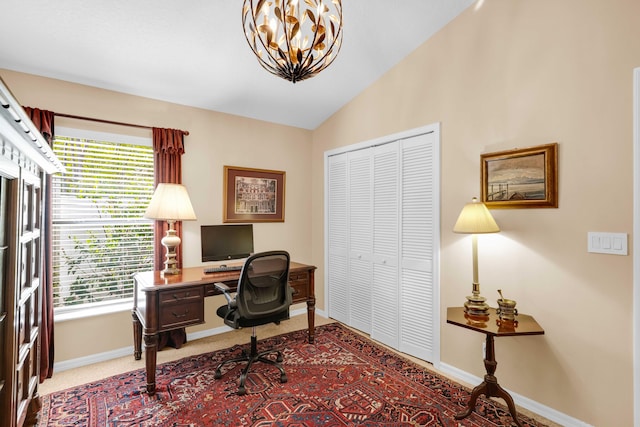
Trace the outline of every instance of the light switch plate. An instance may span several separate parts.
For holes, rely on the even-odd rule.
[[[628,255],[628,237],[626,233],[591,232],[588,232],[588,252],[619,255]]]

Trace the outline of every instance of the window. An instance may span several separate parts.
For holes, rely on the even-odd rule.
[[[154,180],[153,153],[151,139],[66,128],[57,128],[53,144],[53,150],[66,168],[66,173],[54,175],[52,179],[52,235],[54,306],[56,313],[117,303],[132,299],[133,283],[131,273],[153,269],[153,223],[142,218],[152,195]]]

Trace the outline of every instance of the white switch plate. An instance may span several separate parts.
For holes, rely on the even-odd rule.
[[[628,255],[628,237],[626,233],[589,232],[588,233],[588,252],[595,253],[599,253],[619,255]]]

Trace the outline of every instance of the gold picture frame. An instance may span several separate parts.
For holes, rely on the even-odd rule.
[[[284,222],[285,200],[285,183],[286,173],[281,171],[230,166],[224,166],[223,211],[223,223],[277,222]]]
[[[482,202],[489,208],[558,208],[558,143],[552,143],[539,146],[491,153],[481,154],[481,194]]]

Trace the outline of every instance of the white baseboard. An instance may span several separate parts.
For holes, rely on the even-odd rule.
[[[554,409],[511,391],[507,389],[507,391],[512,397],[516,405],[531,411],[549,420],[566,427],[593,427],[584,422],[569,416]],[[445,363],[440,363],[438,369],[443,373],[453,378],[471,385],[481,383],[483,379]]]
[[[93,354],[93,355],[67,360],[60,362],[54,362],[54,373],[63,371],[110,360],[133,355],[133,345],[128,347],[122,348],[106,352]]]
[[[126,347],[92,355],[63,361],[54,363],[54,372],[59,372],[97,363],[128,356],[133,356],[133,345]],[[188,341],[216,335],[233,330],[233,329],[227,326],[222,326],[210,329],[187,334]],[[306,307],[293,310],[289,313],[291,317],[306,314]],[[317,310],[316,315],[325,316],[323,311]]]

